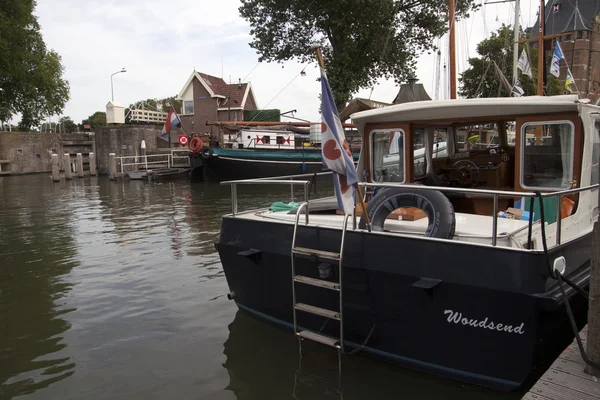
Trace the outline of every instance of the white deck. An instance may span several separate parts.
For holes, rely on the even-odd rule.
[[[493,220],[491,216],[484,216],[460,213],[455,213],[456,224],[454,240],[485,244],[491,244],[492,238]],[[415,221],[397,220],[388,219],[383,227],[385,231],[404,234],[423,236],[429,223],[427,217]],[[527,229],[528,221],[498,218],[497,237],[497,245],[501,246],[514,247],[508,236]],[[274,212],[264,209],[264,210],[245,212],[236,215],[236,218],[267,221],[279,223],[294,224],[296,216],[287,212]],[[309,214],[309,225],[314,226],[341,229],[343,222],[343,215]],[[304,215],[300,215],[300,224],[304,224]],[[352,222],[348,221],[348,229],[352,229]]]

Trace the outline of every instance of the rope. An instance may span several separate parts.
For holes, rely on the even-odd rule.
[[[562,295],[565,301],[565,305],[569,320],[571,326],[580,352],[583,360],[589,365],[597,369],[600,369],[600,364],[593,361],[588,358],[582,343],[573,313],[563,283],[564,278],[559,271],[555,271],[551,268],[546,239],[545,230],[545,226],[544,219],[545,221],[543,198],[540,191],[535,191],[536,197],[540,203],[540,212],[543,250],[546,260],[548,271],[551,277],[557,281]],[[586,292],[582,289],[577,289],[581,292]],[[570,285],[578,286],[571,282]],[[531,212],[534,210],[531,207]]]

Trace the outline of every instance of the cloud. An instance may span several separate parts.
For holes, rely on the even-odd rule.
[[[311,120],[318,120],[320,84],[316,81],[319,71],[314,63],[306,68],[307,76],[298,76],[304,65],[293,61],[280,64],[257,64],[258,54],[247,44],[251,41],[249,24],[238,15],[239,0],[172,0],[166,3],[158,0],[97,1],[91,2],[76,0],[39,0],[36,11],[46,43],[61,54],[65,68],[65,76],[70,82],[72,96],[63,113],[78,121],[105,107],[111,97],[110,74],[125,67],[127,72],[113,77],[115,100],[126,105],[145,98],[170,96],[178,93],[193,69],[234,81],[244,77],[256,66],[250,77],[260,107],[279,108],[283,111],[298,110],[296,116]],[[510,5],[485,6],[471,20],[458,24],[457,45],[459,66],[465,67],[467,55],[474,56],[476,44],[503,22],[511,23],[513,12]],[[433,98],[435,90],[435,54],[419,57],[417,76]],[[357,95],[387,102],[392,101],[398,90],[393,80],[380,80],[374,88],[361,90]],[[532,0],[523,0],[521,8],[526,16]],[[528,15],[523,20],[533,21]],[[442,89],[447,85],[441,82]]]

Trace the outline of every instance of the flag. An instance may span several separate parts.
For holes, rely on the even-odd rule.
[[[495,61],[493,61],[494,67],[495,72],[498,79],[507,92],[509,96],[513,93],[513,88],[511,84],[510,84],[501,70],[498,66]]]
[[[178,117],[173,108],[171,108],[166,118],[165,124],[163,127],[161,135],[164,138],[168,137],[166,136],[172,131],[170,130],[180,124],[180,121]]]
[[[527,54],[526,53],[525,49],[524,48],[519,59],[518,60],[517,64],[517,68],[521,70],[524,75],[528,75],[529,77],[533,77],[532,71]]]
[[[524,90],[522,89],[520,81],[517,79],[513,88],[512,92],[512,96],[515,97],[519,97],[523,96],[524,92]]]
[[[556,42],[555,44],[550,73],[555,76],[558,77],[560,76],[560,60],[564,59],[564,55],[560,46],[559,42]]]
[[[570,70],[568,68],[567,73],[567,75],[565,83],[565,90],[566,88],[569,92],[574,93],[574,88],[575,82]]]
[[[333,172],[334,185],[338,204],[338,208],[346,214],[352,214],[355,206],[356,190],[353,185],[358,181],[358,178],[351,151],[345,136],[334,99],[329,85],[325,71],[321,67],[322,105],[322,156],[323,164]]]

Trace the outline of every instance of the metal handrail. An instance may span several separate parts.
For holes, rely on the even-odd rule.
[[[499,191],[484,189],[462,188],[418,185],[412,184],[359,182],[358,184],[363,188],[393,188],[412,189],[430,191],[438,191],[450,193],[479,194],[478,195],[490,196],[493,200],[491,245],[496,247],[498,232],[498,216],[499,206],[498,202],[500,198],[512,198],[516,197],[531,198],[535,198],[539,195],[533,192]],[[265,178],[238,180],[221,182],[222,185],[231,185],[232,197],[232,216],[238,215],[237,194],[237,185],[240,184],[250,185],[255,184],[290,184],[292,188],[292,202],[293,200],[293,189],[294,185],[304,185],[304,202],[308,203],[308,197],[310,181],[296,180],[292,178],[313,177],[331,174],[331,171],[318,173],[293,175]],[[558,197],[558,203],[556,219],[557,226],[556,231],[556,245],[560,245],[561,241],[561,230],[562,226],[561,221],[561,202],[563,197],[571,194],[575,194],[600,188],[600,184],[595,184],[589,186],[539,194],[543,198]],[[308,224],[309,218],[308,205],[307,203],[306,220],[306,224]]]

